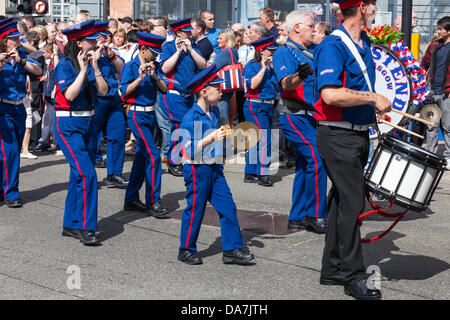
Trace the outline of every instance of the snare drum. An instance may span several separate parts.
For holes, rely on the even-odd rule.
[[[445,169],[446,164],[446,160],[433,153],[427,151],[412,144],[391,136],[383,135],[376,150],[372,161],[365,175],[367,189],[373,193],[384,199],[391,200],[395,197],[395,203],[406,208],[419,211],[426,209],[430,203],[432,197]]]
[[[375,64],[376,78],[374,91],[388,98],[392,103],[392,108],[396,110],[411,114],[415,114],[416,111],[411,99],[412,95],[412,82],[407,68],[397,54],[389,48],[383,45],[377,44],[372,44],[372,54]],[[394,112],[388,112],[387,116],[390,122],[396,125],[402,126],[407,123],[410,119]],[[378,125],[380,134],[387,133],[394,128],[383,123]],[[377,138],[377,132],[372,128],[370,131],[370,138]]]

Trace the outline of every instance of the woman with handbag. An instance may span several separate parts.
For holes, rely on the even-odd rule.
[[[272,56],[277,47],[274,43],[274,38],[271,36],[254,41],[250,44],[255,48],[255,58],[248,62],[244,69],[244,76],[246,84],[246,100],[244,104],[244,113],[246,121],[253,123],[258,126],[260,138],[258,144],[248,150],[246,157],[245,176],[244,183],[257,183],[263,186],[272,186],[273,184],[269,176],[271,149],[271,135],[273,112],[273,108],[277,94],[278,87],[276,78],[272,63]]]
[[[224,29],[219,34],[218,41],[218,45],[220,49],[219,53],[215,59],[215,63],[222,77],[226,80],[229,78],[222,73],[227,69],[230,69],[230,71],[236,70],[238,74],[242,75],[242,68],[238,62],[238,52],[235,46],[235,36],[233,31],[229,29]],[[229,108],[230,100],[233,96],[233,92],[240,86],[239,81],[236,83],[232,83],[236,86],[233,89],[229,84],[225,84],[228,88],[224,90],[224,86],[222,84],[221,88],[223,93],[221,98],[217,106],[220,112],[220,121],[226,123],[231,123],[233,119],[229,119]],[[240,68],[231,70],[230,66],[235,66],[236,65]],[[239,76],[235,77],[239,79]]]

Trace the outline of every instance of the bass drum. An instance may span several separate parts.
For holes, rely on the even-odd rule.
[[[411,79],[408,70],[396,53],[386,46],[378,44],[372,44],[372,53],[375,64],[376,73],[375,92],[384,96],[392,102],[392,108],[396,110],[411,114],[415,114],[416,111],[411,99],[413,89]],[[389,122],[401,126],[407,123],[409,119],[397,113],[391,112],[387,114]],[[388,133],[394,128],[384,124],[378,124],[380,134]],[[371,138],[377,138],[377,132],[371,127],[370,134]]]

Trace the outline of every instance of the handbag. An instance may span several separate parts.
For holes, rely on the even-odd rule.
[[[244,89],[244,85],[243,70],[241,64],[237,63],[234,63],[233,58],[232,52],[230,48],[228,48],[232,64],[224,67],[217,73],[219,77],[225,80],[225,82],[221,83],[220,87],[221,91],[225,93],[228,92],[232,92],[242,90]]]

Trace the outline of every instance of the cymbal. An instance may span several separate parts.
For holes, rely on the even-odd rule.
[[[238,150],[242,150],[246,151],[257,144],[259,140],[260,133],[258,128],[255,124],[248,122],[242,122],[237,125],[232,129],[231,140],[231,144]]]
[[[433,123],[435,123],[439,122],[442,116],[442,112],[439,107],[435,104],[427,104],[421,108],[420,115],[421,118],[429,121]]]

